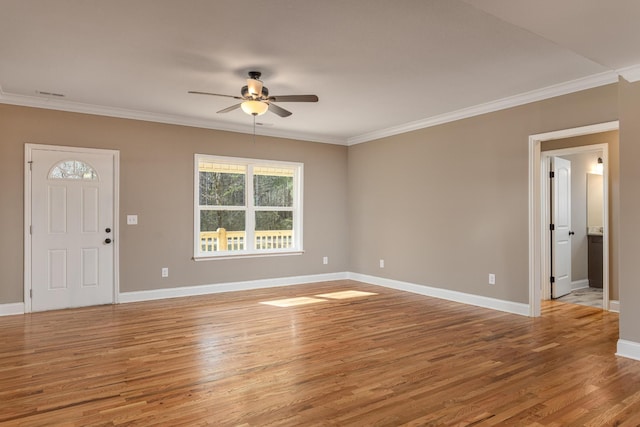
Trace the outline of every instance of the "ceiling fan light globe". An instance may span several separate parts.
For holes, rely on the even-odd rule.
[[[242,102],[241,107],[244,112],[250,115],[258,116],[263,114],[267,112],[268,108],[268,104],[260,101],[253,100],[250,100]]]

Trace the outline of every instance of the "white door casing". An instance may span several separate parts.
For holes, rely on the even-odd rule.
[[[619,129],[619,121],[612,121],[603,123],[530,135],[528,147],[529,155],[529,222],[528,232],[529,238],[529,296],[530,316],[536,317],[541,315],[541,300],[550,298],[548,287],[551,273],[548,253],[551,247],[548,228],[551,220],[549,214],[548,181],[549,165],[545,160],[550,152],[541,151],[543,141],[554,140],[611,131]],[[578,152],[601,150],[604,163],[604,200],[609,200],[608,193],[608,144],[603,143],[586,146],[553,150],[554,155],[574,154]],[[603,306],[604,310],[609,310],[609,227],[604,226],[603,238]],[[603,224],[609,224],[609,203],[604,203]]]
[[[552,180],[553,186],[553,191],[552,216],[553,220],[552,243],[552,276],[555,280],[552,284],[552,298],[558,298],[571,292],[571,258],[572,254],[571,243],[571,161],[558,157],[552,157],[554,176]]]
[[[25,203],[29,208],[30,218],[25,212],[25,225],[30,224],[29,242],[25,242],[25,249],[30,246],[30,253],[25,255],[25,311],[38,311],[113,303],[115,299],[117,284],[117,244],[116,231],[117,169],[118,153],[110,150],[98,150],[64,147],[41,146],[28,144],[26,148],[29,169],[28,198]]]

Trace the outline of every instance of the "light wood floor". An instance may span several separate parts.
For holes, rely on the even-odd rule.
[[[640,362],[614,356],[618,334],[618,315],[590,307],[550,302],[543,305],[543,318],[533,319],[348,281],[340,281],[254,291],[78,309],[0,318],[0,425],[30,426],[145,425],[182,426],[311,426],[315,425],[358,426],[436,425],[633,426],[640,424]],[[307,297],[347,289],[374,292],[378,295],[283,308],[258,302],[293,297]]]

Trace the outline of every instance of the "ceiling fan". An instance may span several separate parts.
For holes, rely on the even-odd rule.
[[[273,103],[276,102],[317,102],[319,98],[315,95],[298,95],[270,96],[267,87],[263,86],[263,82],[260,80],[261,72],[257,71],[248,71],[247,85],[241,88],[241,96],[237,96],[197,91],[187,91],[191,94],[195,94],[217,96],[232,98],[243,101],[219,111],[216,113],[226,113],[240,108],[246,113],[254,116],[261,115],[269,111],[281,117],[288,117],[293,113]]]

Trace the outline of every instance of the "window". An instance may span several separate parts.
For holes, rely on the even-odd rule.
[[[302,164],[248,159],[232,158],[195,154],[195,242],[194,255],[195,259],[298,253],[302,251]]]
[[[83,180],[97,180],[98,178],[97,174],[93,168],[84,162],[76,160],[67,160],[59,163],[50,170],[49,179],[60,179]]]

